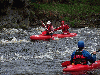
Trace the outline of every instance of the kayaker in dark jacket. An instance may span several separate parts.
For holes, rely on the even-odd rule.
[[[64,21],[61,21],[61,26],[56,29],[53,30],[56,31],[62,29],[63,34],[69,34],[69,30],[68,32],[69,27],[66,23],[64,26]]]
[[[88,60],[90,63],[94,63],[96,60],[96,52],[94,50],[93,54],[93,58],[92,56],[88,51],[84,50],[83,51],[84,46],[84,42],[83,41],[79,41],[78,43],[78,47],[79,49],[73,52],[71,56],[71,63],[74,64],[81,64],[85,65],[88,64]]]
[[[42,22],[42,26],[45,27],[46,27],[46,35],[51,35],[51,37],[52,37],[54,30],[53,26],[49,20],[46,25]]]

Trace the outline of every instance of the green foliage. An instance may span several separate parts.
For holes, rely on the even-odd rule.
[[[36,2],[38,0],[29,0],[32,2]]]
[[[81,20],[76,21],[79,23],[81,23]]]
[[[79,0],[81,1],[77,0],[69,0],[70,3],[74,3],[72,4],[63,4],[65,3],[62,4],[58,3],[61,1],[59,0],[59,2],[54,3],[56,2],[54,2],[47,4],[49,3],[42,4],[44,3],[36,4],[38,3],[34,3],[32,4],[36,7],[34,8],[39,8],[41,10],[45,10],[46,11],[46,15],[47,15],[51,12],[48,11],[53,11],[56,16],[58,12],[60,17],[61,16],[64,14],[66,14],[66,16],[64,16],[63,20],[68,21],[70,22],[72,26],[76,26],[74,24],[76,23],[74,22],[81,23],[83,19],[84,19],[88,16],[91,16],[92,13],[99,13],[100,11],[100,6],[96,6],[92,5],[92,7],[89,2],[90,2],[90,0]],[[95,2],[93,0],[91,1],[93,2]],[[42,12],[43,11],[39,12],[42,13]],[[80,20],[81,17],[82,20]]]
[[[39,10],[41,9],[40,5],[36,3],[30,3],[30,4],[34,10],[34,11]]]
[[[74,20],[70,22],[73,28],[75,26],[75,22],[80,22],[80,19],[79,21],[75,20]]]
[[[75,21],[71,21],[70,24],[71,22],[72,27],[76,25],[74,25],[75,23]]]
[[[34,16],[35,12],[31,11],[30,11]]]
[[[65,19],[64,17],[65,21],[69,21],[69,17],[65,17]]]

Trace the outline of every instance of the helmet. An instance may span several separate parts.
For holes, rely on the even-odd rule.
[[[47,24],[51,24],[50,20],[49,22],[48,20]]]
[[[64,24],[64,21],[61,21],[61,24]]]
[[[83,41],[79,41],[78,43],[78,47],[84,47],[84,42]]]

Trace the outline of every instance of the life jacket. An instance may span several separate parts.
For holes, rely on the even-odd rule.
[[[47,28],[46,31],[49,32],[54,31],[53,28],[53,26],[51,25],[48,26],[47,24]]]
[[[81,64],[86,65],[86,57],[84,57],[82,53],[83,49],[82,51],[76,50],[73,60],[73,62],[76,66],[76,64]]]
[[[62,30],[63,32],[66,31],[67,32],[69,28],[69,26],[67,24],[62,26]]]

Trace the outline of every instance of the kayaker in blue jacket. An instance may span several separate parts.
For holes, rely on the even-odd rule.
[[[83,51],[84,46],[84,42],[83,41],[79,41],[78,43],[78,47],[79,49],[73,52],[71,56],[71,64],[81,64],[85,65],[88,64],[88,60],[90,63],[94,63],[96,60],[96,51],[93,52],[93,58],[92,56],[88,51],[84,50]]]

